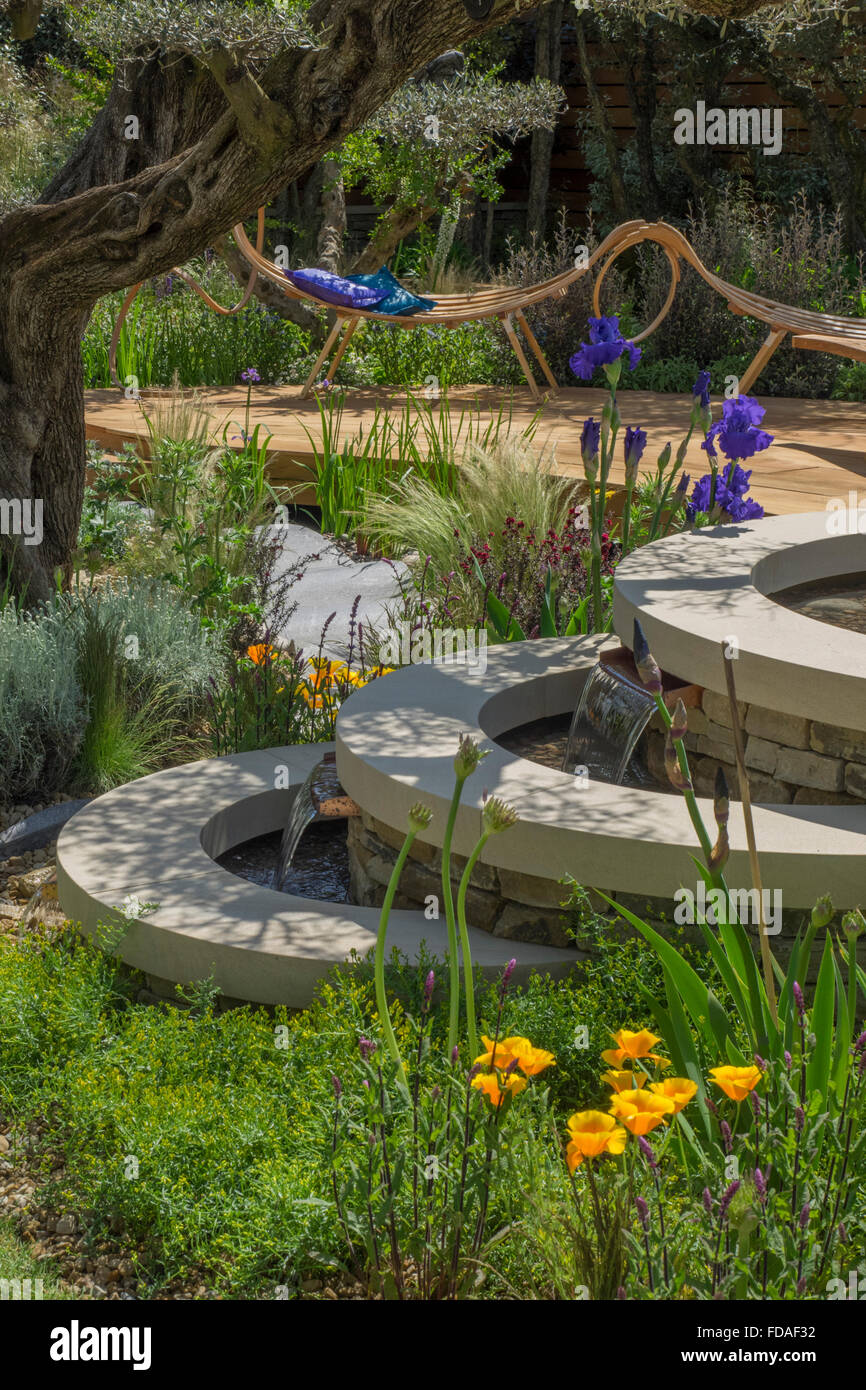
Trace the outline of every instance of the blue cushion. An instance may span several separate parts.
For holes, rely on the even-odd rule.
[[[291,271],[283,270],[286,277],[296,288],[312,295],[320,301],[342,307],[357,308],[369,308],[378,304],[388,293],[387,287],[378,288],[361,284],[315,267]]]
[[[397,316],[424,312],[436,308],[435,301],[417,296],[404,288],[384,264],[376,274],[356,275],[349,277],[351,281],[360,287],[366,287],[381,293],[381,297],[376,304],[374,312],[378,314],[384,314]]]

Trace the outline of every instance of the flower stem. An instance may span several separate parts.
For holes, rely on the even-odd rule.
[[[473,974],[470,945],[466,917],[466,896],[472,872],[491,832],[485,830],[479,839],[465,867],[458,890],[457,913],[463,962],[463,968],[467,1024],[467,1032],[471,1058],[475,1058],[479,1053],[476,1025]]]
[[[682,791],[690,818],[699,840],[708,868],[712,849],[712,842],[702,819],[694,792],[689,786]],[[675,739],[674,744],[680,769],[686,781],[691,784],[690,772],[686,750],[682,739]],[[670,728],[673,720],[661,693],[655,693],[656,704],[666,728]],[[709,870],[715,885],[727,893],[726,885],[720,871]]]
[[[413,829],[407,833],[392,871],[381,910],[374,960],[375,990],[381,1028],[391,1057],[396,1066],[400,1082],[408,1089],[405,1069],[394,1032],[385,990],[385,946],[389,916],[401,874],[416,834]]]
[[[457,934],[451,878],[451,846],[455,821],[465,779],[458,776],[456,781],[444,834],[442,853],[442,886],[447,928],[449,963],[449,1021],[447,1046],[449,1054],[457,1044],[459,1021],[459,966]]]

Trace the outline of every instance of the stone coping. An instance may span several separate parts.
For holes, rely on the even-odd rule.
[[[781,607],[767,595],[796,584],[866,570],[866,538],[858,534],[829,535],[827,511],[679,533],[633,552],[617,568],[614,586],[613,628],[631,649],[634,617],[639,617],[656,660],[662,668],[719,693],[726,691],[720,641],[734,637],[740,649],[735,671],[738,698],[746,703],[859,731],[866,731],[866,636],[829,625]]]
[[[92,936],[99,925],[122,921],[118,907],[129,894],[157,909],[136,916],[117,948],[124,962],[163,979],[189,983],[211,975],[226,997],[302,1008],[310,1003],[317,983],[354,951],[363,956],[374,946],[380,913],[376,909],[295,897],[251,884],[213,862],[216,857],[245,840],[283,828],[294,796],[313,767],[333,743],[278,748],[186,764],[131,782],[93,800],[70,820],[59,837],[57,853],[58,896],[66,914]],[[516,978],[525,978],[534,967],[558,976],[574,965],[573,952],[494,938],[484,931],[470,932],[474,959],[490,975],[497,975],[508,960],[517,958]],[[415,960],[423,940],[433,954],[445,955],[446,922],[427,921],[421,912],[394,910],[389,917],[388,943]],[[275,791],[275,769],[288,767],[290,787]]]
[[[669,899],[680,884],[696,885],[697,874],[690,857],[698,853],[696,838],[682,798],[594,781],[578,785],[572,777],[521,758],[490,742],[504,731],[530,721],[571,711],[607,637],[587,637],[505,644],[488,650],[486,672],[468,665],[445,664],[408,666],[354,693],[339,713],[336,730],[337,768],[344,788],[368,813],[399,831],[412,804],[421,799],[434,810],[434,822],[421,838],[440,847],[453,785],[453,761],[459,735],[469,732],[491,750],[467,785],[455,828],[454,849],[462,855],[470,853],[480,828],[483,788],[503,797],[518,810],[520,825],[488,841],[482,860],[496,867],[558,880],[568,873],[586,886]],[[785,907],[809,908],[820,893],[830,891],[838,907],[854,906],[863,896],[862,862],[866,841],[866,806],[756,806],[754,816],[764,887],[782,890]],[[732,803],[729,825],[732,847],[727,876],[731,887],[750,887],[751,880],[741,806]],[[700,801],[707,826],[713,827],[712,802]]]

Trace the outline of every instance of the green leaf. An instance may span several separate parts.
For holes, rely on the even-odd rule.
[[[829,933],[827,934],[811,1014],[811,1030],[815,1037],[815,1044],[807,1064],[806,1075],[808,1089],[826,1098],[832,1054],[834,1009],[836,990],[836,983],[833,965],[833,948]]]
[[[503,641],[523,641],[527,638],[520,625],[501,601],[495,595],[487,594],[487,613]]]
[[[540,624],[540,634],[542,638],[553,638],[558,636],[555,612],[555,584],[551,567],[548,564],[542,601]]]
[[[600,894],[607,901],[640,932],[655,950],[661,962],[669,971],[678,993],[692,1018],[693,1023],[709,1048],[714,1051],[719,1044],[710,1021],[709,999],[711,992],[692,968],[673,945],[628,909],[604,895]],[[724,1019],[724,1038],[730,1034],[730,1028],[719,1005],[719,1012],[713,1015],[715,1024]]]

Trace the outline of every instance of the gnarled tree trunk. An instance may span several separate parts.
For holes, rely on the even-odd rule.
[[[0,534],[0,581],[35,602],[50,594],[56,570],[69,577],[83,494],[85,456],[80,340],[93,306],[102,295],[165,272],[203,249],[300,176],[375,112],[407,77],[442,52],[517,14],[521,0],[497,0],[484,22],[473,21],[460,0],[315,0],[307,19],[324,37],[321,46],[281,52],[258,79],[233,54],[218,48],[208,54],[207,69],[178,54],[167,63],[130,59],[118,77],[106,105],[75,153],[36,204],[0,219],[0,499],[43,503],[43,543],[26,546],[21,535]],[[129,115],[138,118],[137,139],[126,139]]]

